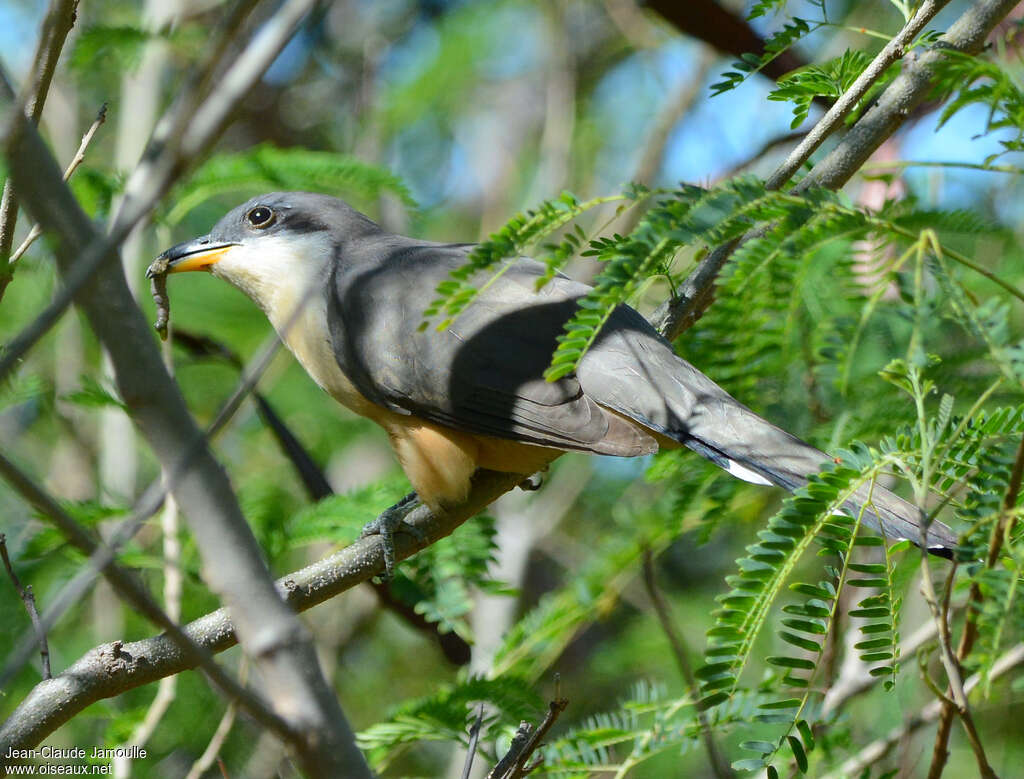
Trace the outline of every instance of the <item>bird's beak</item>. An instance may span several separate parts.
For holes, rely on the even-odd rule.
[[[150,265],[147,271],[148,278],[165,273],[173,273],[205,269],[222,259],[226,253],[239,244],[231,242],[212,242],[208,235],[178,244],[166,250]]]

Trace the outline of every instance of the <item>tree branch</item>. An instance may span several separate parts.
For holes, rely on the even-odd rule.
[[[933,47],[924,52],[912,52],[901,74],[884,91],[875,105],[864,114],[829,154],[817,163],[794,191],[801,192],[812,186],[838,190],[855,174],[871,155],[903,122],[914,108],[926,99],[931,87],[932,67],[946,48],[973,54],[980,51],[989,33],[1017,5],[1017,0],[983,0],[970,6]],[[755,236],[753,234],[713,249],[680,285],[676,297],[659,308],[654,317],[655,324],[672,340],[701,316],[713,299],[714,283],[726,261],[741,242]],[[785,173],[781,168],[769,180],[781,177]]]
[[[1018,4],[1019,0],[981,0],[970,5],[934,46],[911,52],[901,73],[885,90],[876,102],[845,135],[836,147],[818,163],[795,190],[802,191],[810,187],[840,188],[855,174],[881,144],[896,131],[910,113],[929,96],[934,65],[945,56],[944,51],[953,50],[971,54],[980,52],[988,36],[1000,21]]]
[[[205,580],[228,603],[244,646],[261,668],[270,699],[291,727],[299,759],[309,775],[369,777],[369,771],[335,697],[323,677],[307,630],[279,597],[223,470],[205,444],[185,464],[178,459],[202,437],[160,358],[151,333],[126,284],[114,251],[107,252],[76,299],[112,359],[120,393],[137,425],[167,472],[179,475],[172,488],[203,554]],[[16,116],[3,141],[15,188],[37,220],[59,236],[58,267],[65,278],[72,271],[78,246],[104,243],[63,182],[60,173],[34,128]],[[138,196],[127,199],[121,213],[145,213],[177,172],[218,132],[232,107],[288,40],[310,4],[309,0],[290,0],[245,50],[190,124],[179,150],[187,156],[171,155],[176,164],[143,178]]]
[[[699,686],[688,658],[685,645],[672,620],[669,608],[657,585],[652,554],[650,549],[645,549],[643,561],[643,577],[646,589],[658,619],[667,638],[678,666],[694,702],[700,701]],[[720,779],[736,776],[731,767],[723,757],[715,742],[713,733],[705,711],[697,705],[697,716],[701,735],[713,773]]]
[[[865,769],[881,761],[894,748],[918,730],[939,718],[942,705],[940,700],[933,700],[918,712],[905,721],[903,725],[894,729],[887,735],[870,743],[841,765],[838,770],[827,775],[826,779],[837,779],[841,777],[860,776]],[[1024,664],[1024,644],[1018,644],[1002,656],[993,664],[989,678],[997,678]],[[982,680],[981,674],[976,674],[968,678],[964,685],[965,692],[970,693]]]
[[[136,642],[99,645],[91,650],[61,674],[36,686],[0,728],[0,755],[9,747],[26,748],[35,745],[61,725],[90,704],[194,667],[194,663],[178,645],[165,634]],[[304,611],[370,579],[385,570],[380,537],[363,538],[315,563],[278,580],[276,585],[279,593],[295,611]],[[481,471],[476,474],[468,500],[456,509],[436,515],[424,506],[418,507],[405,518],[424,532],[424,539],[420,541],[401,533],[395,536],[396,560],[402,560],[451,533],[460,525],[517,484],[520,476]],[[201,647],[212,653],[219,653],[235,645],[239,641],[227,609],[222,608],[195,620],[182,628],[184,634]],[[109,663],[108,659],[119,652],[123,662]]]
[[[999,559],[1007,525],[1015,509],[1024,476],[1024,438],[1019,445],[1001,510],[992,528],[986,560],[986,570],[994,568]],[[965,624],[957,650],[957,658],[961,662],[970,654],[978,636],[977,618],[983,597],[977,576],[970,586]],[[943,702],[934,744],[932,761],[928,777],[940,777],[948,755],[948,743],[953,718],[957,708],[948,702]]]
[[[43,680],[52,678],[49,652],[46,631],[40,619],[31,585],[23,587],[10,561],[6,544],[6,535],[0,532],[0,557],[16,591],[21,599],[27,611],[36,634],[40,649]]]
[[[84,155],[100,126],[106,121],[107,104],[103,103],[96,117],[83,137],[74,157],[65,169],[63,177],[67,182],[84,160]],[[37,223],[32,226],[28,234],[11,256],[9,261],[12,265],[18,261],[38,238],[42,233],[42,227]],[[0,287],[0,299],[4,291]]]
[[[38,124],[58,60],[68,34],[75,23],[78,0],[53,0],[46,15],[30,72],[29,82],[23,104],[25,112],[33,124]],[[12,277],[12,271],[10,258],[17,218],[18,200],[9,178],[5,183],[0,201],[0,301]]]
[[[286,739],[292,737],[291,729],[288,723],[269,710],[257,696],[240,685],[213,661],[212,656],[188,637],[177,623],[167,615],[139,581],[125,569],[113,562],[113,553],[108,550],[104,551],[88,532],[63,510],[58,503],[0,453],[0,475],[35,508],[48,517],[73,546],[97,561],[104,576],[123,600],[156,625],[166,630],[171,641],[196,665],[201,666],[213,683],[235,700],[239,701],[254,718]],[[119,654],[121,642],[115,642],[115,655]],[[6,749],[0,749],[0,755],[6,755]]]
[[[941,9],[948,4],[950,0],[926,0],[899,33],[888,42],[856,80],[830,108],[766,182],[766,187],[771,190],[782,189],[817,148],[839,127],[846,116],[890,66],[904,55],[906,49]]]

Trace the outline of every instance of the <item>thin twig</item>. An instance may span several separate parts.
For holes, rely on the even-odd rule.
[[[894,747],[902,743],[916,731],[939,718],[942,707],[941,701],[933,700],[917,713],[905,721],[903,725],[892,730],[889,734],[866,745],[855,755],[846,761],[834,772],[827,775],[824,779],[837,779],[843,777],[860,776],[868,768],[884,759]],[[989,678],[997,678],[1024,664],[1024,643],[1017,645],[1004,654],[993,664]],[[978,673],[969,677],[963,686],[968,694],[983,681],[982,674]]]
[[[713,183],[721,182],[738,175],[778,148],[800,140],[805,137],[807,133],[802,131],[790,131],[770,138],[764,142],[749,156],[735,163],[715,177]]]
[[[958,161],[884,160],[868,162],[864,167],[869,170],[886,170],[895,169],[902,170],[908,168],[916,167],[946,169],[960,169],[1003,173],[1017,175],[1024,175],[1024,167],[1013,165],[996,165],[984,163],[974,163]]]
[[[921,547],[922,556],[921,573],[922,578],[921,591],[937,625],[938,630],[937,634],[940,650],[939,654],[949,682],[952,697],[963,711],[967,706],[966,697],[963,690],[959,667],[952,649],[949,625],[939,599],[936,593],[929,564],[929,554],[926,547]]]
[[[904,55],[907,49],[924,27],[950,0],[926,0],[898,34],[887,43],[849,88],[842,94],[771,176],[766,180],[766,188],[770,190],[781,189],[829,136],[838,129],[846,116],[890,66]]]
[[[100,126],[106,121],[107,104],[103,103],[96,117],[88,130],[83,137],[73,158],[65,170],[63,175],[64,181],[69,181],[71,177],[84,160],[86,151]],[[38,238],[42,233],[42,227],[37,223],[32,226],[28,234],[11,256],[9,261],[12,265],[17,262]]]
[[[529,771],[533,770],[533,766],[527,767],[526,762],[539,747],[542,741],[560,715],[567,708],[569,701],[565,698],[558,698],[549,702],[548,710],[543,721],[530,735],[525,745],[519,754],[511,771],[508,775],[508,779],[522,779]]]
[[[181,564],[181,544],[178,536],[179,528],[178,508],[173,496],[168,496],[165,500],[161,517],[164,586],[163,591],[164,608],[169,618],[176,623],[180,623],[183,576]],[[177,690],[177,675],[161,679],[155,696],[142,720],[135,729],[127,743],[128,747],[142,747],[147,743],[175,699]],[[126,777],[131,775],[130,756],[115,756],[113,764],[115,776]],[[240,678],[239,683],[245,685],[245,680]],[[235,704],[231,701],[229,708]]]
[[[28,78],[29,82],[23,100],[24,113],[34,125],[38,123],[58,61],[66,39],[76,20],[78,0],[53,0],[43,21],[41,32]],[[12,248],[18,209],[18,198],[10,179],[5,183],[0,201],[0,300],[12,277],[12,269],[8,259]]]
[[[1024,437],[1018,448],[1007,489],[998,518],[992,527],[986,560],[986,570],[994,568],[999,559],[1008,523],[1013,516],[1024,476]],[[983,596],[977,575],[972,582],[969,592],[967,614],[964,628],[957,650],[957,658],[962,662],[970,653],[978,637],[977,615],[980,610]],[[955,708],[947,703],[942,706],[932,754],[932,761],[929,771],[929,779],[936,779],[941,775],[948,756],[948,745],[953,717],[956,713]]]
[[[508,751],[488,774],[486,779],[505,779],[514,767],[529,740],[533,728],[527,721],[521,721],[510,743]]]
[[[921,591],[938,627],[939,656],[946,673],[950,695],[947,703],[959,716],[963,724],[978,764],[980,775],[988,779],[995,776],[986,756],[976,729],[963,686],[960,664],[952,648],[950,631],[945,611],[937,596],[931,576],[928,552],[926,546],[922,546],[921,579]],[[945,756],[938,760],[938,753],[933,752],[933,767],[937,764],[939,773],[934,776],[941,775],[942,765],[945,761]],[[922,525],[922,535],[926,531]]]
[[[680,671],[687,685],[691,698],[695,702],[700,700],[699,686],[688,658],[686,648],[681,637],[677,631],[667,604],[657,585],[652,554],[649,548],[644,550],[643,561],[643,578],[646,589],[660,624],[668,640]],[[701,736],[714,776],[725,779],[736,775],[723,757],[715,742],[713,733],[705,711],[698,706],[697,713]]]
[[[234,723],[238,707],[236,701],[230,701],[215,731],[202,755],[192,765],[185,779],[199,779],[219,758],[219,753]],[[248,661],[243,657],[240,664],[239,679],[244,684],[248,675]],[[223,772],[223,764],[221,766]]]
[[[478,707],[477,715],[469,733],[470,736],[462,774],[462,779],[470,779],[474,758],[477,750],[484,714],[484,706],[481,702]]]
[[[50,679],[52,676],[50,664],[50,657],[46,632],[41,622],[37,609],[33,591],[31,585],[23,587],[13,567],[9,558],[5,534],[0,533],[0,555],[7,573],[13,584],[27,611],[39,642],[43,679]]]
[[[256,694],[240,685],[215,662],[209,652],[190,638],[184,630],[164,612],[141,583],[127,571],[112,561],[111,555],[102,572],[119,596],[152,622],[166,631],[170,640],[193,662],[205,671],[213,683],[233,699],[237,699],[255,719],[285,738],[293,738],[289,724],[269,708]],[[91,557],[102,546],[47,493],[5,457],[0,453],[0,475],[35,508],[50,518],[71,544]],[[123,650],[123,642],[115,642],[114,655],[120,662],[133,662],[137,659]]]
[[[793,191],[799,193],[812,186],[838,190],[855,174],[870,156],[905,120],[913,108],[926,99],[931,90],[932,65],[949,49],[973,53],[980,50],[990,32],[1016,5],[1017,0],[984,0],[971,5],[953,24],[936,45],[923,54],[914,56],[895,80],[888,85],[878,100],[843,137],[834,149],[813,168]],[[759,234],[755,232],[744,237],[714,248],[679,286],[676,297],[659,308],[654,317],[657,326],[671,341],[701,316],[713,300],[713,288],[718,275],[733,252],[740,244]],[[781,167],[768,180],[775,183],[785,175],[785,167]]]

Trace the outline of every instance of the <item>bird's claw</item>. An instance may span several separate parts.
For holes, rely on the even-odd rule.
[[[376,535],[380,536],[385,565],[385,570],[380,579],[386,581],[392,579],[394,575],[396,554],[394,542],[394,535],[398,532],[404,532],[412,536],[418,541],[424,541],[426,537],[421,529],[405,521],[405,517],[410,513],[415,506],[417,497],[415,493],[411,493],[400,501],[383,512],[364,526],[360,534],[361,538]]]

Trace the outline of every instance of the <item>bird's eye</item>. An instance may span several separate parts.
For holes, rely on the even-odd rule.
[[[265,206],[256,206],[247,212],[246,219],[251,226],[257,228],[264,228],[270,225],[274,221],[275,215],[274,211]]]

